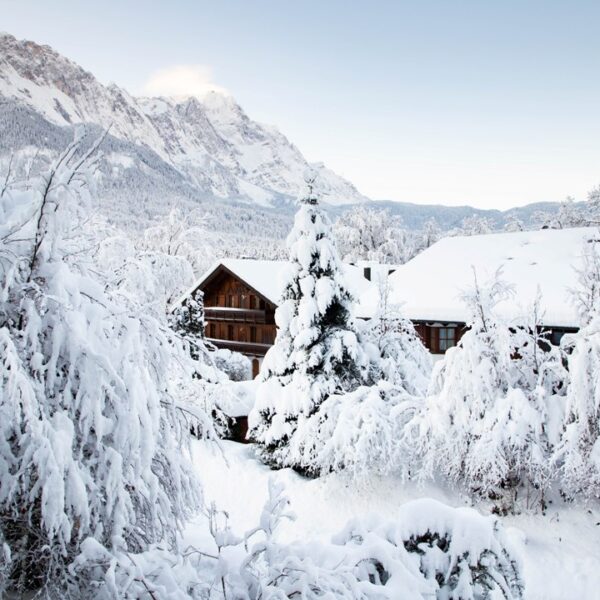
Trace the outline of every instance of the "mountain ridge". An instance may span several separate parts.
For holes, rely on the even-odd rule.
[[[0,158],[16,153],[26,160],[47,163],[69,143],[77,127],[84,123],[90,137],[111,126],[103,145],[104,156],[100,166],[101,209],[116,224],[140,227],[173,206],[191,210],[201,205],[208,212],[218,216],[224,230],[235,229],[234,219],[264,221],[264,235],[280,235],[290,221],[295,199],[304,187],[304,171],[309,165],[296,146],[275,127],[252,121],[232,96],[211,92],[203,98],[135,97],[114,83],[103,85],[88,71],[48,46],[18,39],[7,33],[0,33]],[[450,207],[442,204],[426,205],[386,200],[368,200],[349,182],[338,176],[321,163],[311,163],[318,172],[319,192],[325,200],[325,207],[333,217],[360,203],[387,210],[393,215],[400,215],[408,229],[420,229],[432,216],[445,231],[460,226],[462,219],[475,215],[487,217],[500,229],[510,216],[518,216],[527,226],[536,210],[556,211],[557,203],[538,203],[504,211],[469,207]]]
[[[18,40],[9,34],[0,34],[0,95],[32,109],[54,126],[71,127],[84,123],[109,128],[113,137],[150,149],[163,161],[180,172],[183,179],[201,195],[240,200],[264,206],[276,206],[282,202],[294,199],[302,189],[304,171],[311,166],[319,171],[320,192],[330,205],[351,204],[368,200],[352,184],[319,164],[309,164],[298,149],[276,127],[263,125],[249,118],[232,97],[211,91],[203,98],[190,97],[183,99],[134,97],[116,84],[102,85],[91,73],[49,47],[25,40]]]

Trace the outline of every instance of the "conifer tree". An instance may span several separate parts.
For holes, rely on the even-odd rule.
[[[282,298],[275,315],[278,331],[274,346],[269,351],[264,360],[255,408],[250,417],[251,435],[261,446],[265,460],[279,466],[299,466],[290,449],[290,440],[305,421],[317,412],[322,402],[331,394],[353,390],[366,381],[369,365],[358,339],[351,313],[352,296],[344,280],[343,268],[334,243],[329,220],[320,209],[314,189],[314,174],[307,174],[308,192],[300,201],[293,228],[287,240],[290,266]]]
[[[171,313],[169,318],[170,324],[173,330],[181,335],[189,344],[190,355],[196,360],[201,359],[206,353],[205,318],[203,295],[202,290],[197,290],[174,308]]]

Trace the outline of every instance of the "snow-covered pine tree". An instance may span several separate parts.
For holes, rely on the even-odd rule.
[[[499,315],[496,309],[497,304],[511,295],[511,288],[497,275],[489,282],[481,286],[475,278],[474,290],[464,295],[470,314],[468,329],[457,347],[448,350],[443,361],[436,366],[426,402],[420,415],[415,418],[417,455],[422,457],[423,474],[431,475],[437,473],[465,485],[475,495],[492,500],[499,511],[513,511],[524,494],[524,507],[543,506],[543,493],[549,481],[549,461],[551,442],[548,433],[549,421],[561,421],[554,412],[560,409],[561,402],[555,397],[563,391],[564,372],[559,351],[539,337],[539,298],[532,312],[532,317],[526,322],[508,322]]]
[[[369,368],[369,361],[359,342],[351,313],[352,296],[345,283],[343,269],[334,244],[329,220],[320,209],[314,189],[314,173],[306,176],[308,192],[300,201],[293,228],[287,240],[290,265],[287,283],[275,315],[278,331],[274,345],[268,352],[261,368],[261,383],[257,391],[257,401],[249,419],[251,437],[259,444],[263,458],[274,466],[291,466],[301,470],[310,470],[310,466],[303,463],[297,452],[291,450],[292,438],[305,421],[317,412],[322,402],[332,394],[354,390],[367,380]]]
[[[189,344],[190,353],[193,358],[197,360],[204,356],[206,347],[204,302],[203,299],[203,293],[200,289],[188,296],[182,301],[177,303],[171,311],[169,317],[170,326],[185,339]]]
[[[583,251],[583,266],[578,270],[579,288],[572,291],[579,310],[582,326],[579,332],[565,341],[568,357],[568,366],[570,378],[566,396],[566,410],[564,430],[561,442],[556,454],[556,460],[561,466],[564,493],[571,498],[578,496],[600,498],[600,249],[598,242],[586,244]]]
[[[90,597],[89,581],[101,579],[110,565],[109,576],[118,561],[104,560],[89,571],[83,558],[76,573],[69,568],[90,540],[113,557],[143,551],[156,542],[172,543],[181,523],[198,501],[197,490],[178,436],[189,427],[181,421],[176,403],[190,384],[189,358],[164,325],[144,312],[120,303],[109,292],[89,257],[93,240],[85,236],[87,171],[97,144],[84,154],[77,139],[38,182],[6,191],[0,199],[0,453],[0,537],[3,541],[3,556],[11,555],[10,573],[2,575],[2,597],[9,589],[19,594],[35,592],[37,597]],[[196,415],[208,429],[211,423],[199,410]]]

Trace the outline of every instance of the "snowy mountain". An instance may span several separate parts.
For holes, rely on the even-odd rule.
[[[111,129],[104,149],[106,158],[101,170],[106,176],[102,186],[110,198],[124,191],[137,200],[141,199],[150,213],[167,198],[171,201],[184,197],[191,200],[224,199],[268,207],[289,203],[303,188],[303,175],[309,164],[298,149],[277,129],[251,120],[233,98],[213,91],[201,99],[137,98],[114,84],[106,86],[77,64],[48,47],[29,41],[21,41],[8,34],[0,34],[0,130],[3,140],[0,146],[2,153],[35,151],[48,158],[57,152],[72,135],[73,128],[82,123]],[[324,202],[336,206],[366,201],[353,185],[320,164],[316,164]]]
[[[48,47],[0,33],[0,174],[5,173],[9,156],[16,154],[21,160],[14,161],[23,171],[41,168],[71,141],[76,127],[85,124],[90,139],[109,127],[109,134],[103,144],[104,159],[100,165],[99,195],[101,211],[117,224],[140,227],[172,205],[191,210],[200,205],[215,225],[216,230],[226,232],[252,231],[253,235],[280,238],[285,236],[291,223],[293,202],[303,188],[303,176],[308,164],[298,149],[275,128],[252,121],[232,97],[213,91],[202,98],[136,98],[114,84],[106,86],[77,64]],[[557,204],[538,204],[503,212],[441,205],[417,205],[404,202],[372,201],[371,206],[401,216],[407,229],[419,229],[433,216],[444,230],[459,226],[463,218],[475,215],[488,217],[500,229],[512,214],[528,224],[535,210],[556,211]],[[351,205],[368,201],[354,186],[321,164],[317,163],[319,190],[333,218],[345,212]]]

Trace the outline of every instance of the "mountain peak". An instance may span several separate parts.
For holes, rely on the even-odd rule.
[[[41,46],[31,41],[20,41],[10,34],[1,34],[0,39],[0,96],[41,116],[47,123],[37,137],[42,147],[49,138],[48,127],[73,127],[84,122],[110,129],[110,134],[123,148],[117,160],[122,177],[137,163],[130,157],[139,154],[138,147],[152,153],[164,166],[156,166],[158,177],[179,177],[179,184],[191,188],[186,194],[227,198],[266,205],[295,198],[303,188],[302,174],[308,163],[296,147],[274,128],[264,126],[250,119],[231,95],[216,91],[207,92],[203,97],[165,98],[134,97],[116,84],[104,86],[93,75],[47,46]],[[321,178],[322,194],[330,204],[348,204],[365,200],[349,182],[323,168],[327,175]],[[140,163],[140,178],[147,167],[147,158]],[[23,123],[22,129],[32,128],[30,124]],[[122,158],[123,151],[132,156]],[[0,119],[0,135],[4,125]]]

